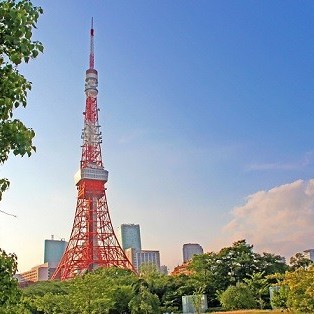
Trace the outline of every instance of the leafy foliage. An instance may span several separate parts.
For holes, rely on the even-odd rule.
[[[252,246],[242,240],[234,243],[231,247],[224,248],[217,253],[213,252],[194,256],[190,266],[191,274],[187,275],[168,276],[160,273],[158,269],[150,263],[142,266],[140,277],[133,273],[116,267],[106,268],[100,268],[94,271],[65,282],[54,282],[40,283],[23,290],[23,301],[24,307],[34,313],[60,313],[61,309],[63,314],[74,313],[154,313],[177,312],[182,311],[182,295],[195,295],[195,308],[199,308],[200,296],[206,294],[210,305],[218,306],[225,296],[236,294],[237,305],[224,305],[231,308],[265,307],[269,305],[268,288],[271,283],[275,282],[274,278],[268,278],[268,274],[277,271],[283,273],[288,268],[281,256],[266,253],[262,255],[255,253]]]
[[[35,149],[32,143],[33,138],[35,134],[33,130],[27,127],[18,119],[13,119],[13,111],[20,106],[26,107],[27,103],[27,93],[31,88],[31,84],[19,71],[17,66],[23,62],[28,63],[31,58],[36,58],[39,53],[43,51],[43,47],[41,43],[37,41],[32,41],[32,29],[36,27],[37,20],[42,12],[41,7],[34,7],[29,0],[22,0],[18,2],[14,0],[0,1],[0,106],[0,163],[4,163],[8,158],[10,151],[15,155],[25,156],[25,154],[29,156]],[[9,183],[8,179],[4,178],[0,180],[0,201],[4,191],[9,187]]]
[[[219,295],[219,299],[224,309],[229,310],[248,309],[252,309],[256,308],[257,303],[256,302],[253,294],[249,287],[245,284],[243,283],[239,283],[235,286],[229,286],[225,291],[220,294]]]
[[[272,288],[274,288],[273,296],[271,300],[271,304],[272,308],[277,309],[287,309],[287,303],[289,292],[289,290],[287,286],[276,286]],[[275,290],[275,287],[276,288],[278,289]]]
[[[279,293],[276,297],[274,301],[277,307],[286,308],[304,313],[314,313],[314,266],[311,266],[306,269],[301,267],[291,272],[287,272],[284,276],[283,280],[279,284],[280,288]]]
[[[20,292],[18,288],[17,280],[13,277],[17,270],[17,258],[15,254],[7,254],[4,250],[0,249],[0,307],[5,313],[5,309],[9,310],[10,307],[18,302],[20,298]]]
[[[258,254],[253,251],[253,246],[249,244],[244,240],[236,241],[231,247],[222,248],[218,253],[212,252],[194,256],[192,261],[189,267],[192,272],[191,279],[192,283],[195,288],[205,286],[205,292],[208,296],[208,300],[211,307],[219,305],[219,301],[216,296],[216,291],[224,291],[230,286],[234,286],[238,283],[244,282],[247,280],[252,280],[256,274],[260,274],[260,280],[265,279],[269,275],[277,272],[284,273],[288,268],[284,260],[281,256],[268,253]],[[268,296],[265,292],[261,294],[261,300],[256,291],[255,294],[259,304],[269,304]],[[265,285],[268,287],[270,282]]]
[[[44,313],[62,313],[66,314],[75,313],[128,313],[128,304],[132,297],[132,284],[136,281],[136,277],[132,272],[114,267],[109,268],[100,268],[95,271],[77,277],[69,281],[62,282],[54,281],[39,283],[29,287],[23,290],[23,300],[25,307],[33,312],[40,311]]]
[[[144,279],[140,279],[133,287],[133,296],[128,305],[130,309],[132,314],[156,314],[160,313],[160,302],[158,296],[150,291],[147,283]]]
[[[290,258],[290,261],[291,269],[294,270],[301,268],[305,269],[309,267],[309,266],[313,264],[313,261],[305,257],[303,253],[296,253],[295,255]]]
[[[244,279],[244,283],[245,282],[252,293],[254,297],[254,299],[261,309],[263,309],[266,305],[265,299],[266,300],[268,301],[269,291],[269,283],[268,279],[264,277],[264,273],[259,272],[252,275],[251,275],[249,279]]]

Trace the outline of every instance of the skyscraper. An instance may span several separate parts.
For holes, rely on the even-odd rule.
[[[122,246],[123,250],[125,250],[131,248],[141,251],[141,245],[140,226],[137,224],[122,224],[121,227],[121,234]]]
[[[193,243],[183,244],[183,262],[185,263],[193,257],[193,255],[196,255],[203,254],[203,249],[199,244]]]

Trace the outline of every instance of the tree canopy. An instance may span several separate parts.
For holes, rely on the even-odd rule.
[[[31,83],[19,72],[18,65],[22,63],[28,63],[30,59],[36,58],[39,53],[43,51],[43,45],[38,41],[32,41],[32,33],[36,25],[39,15],[43,12],[41,8],[33,6],[31,2],[27,0],[18,1],[13,0],[0,1],[0,107],[0,163],[4,163],[8,158],[11,151],[15,155],[25,156],[25,154],[29,156],[36,149],[32,142],[35,135],[33,130],[25,126],[23,122],[18,119],[14,118],[14,110],[21,106],[26,108],[27,102],[27,94],[31,89]],[[4,192],[9,186],[9,180],[5,178],[0,178],[0,201]]]
[[[19,308],[12,312],[19,313],[19,309],[24,310],[20,313],[62,313],[66,314],[75,313],[130,313],[154,313],[177,312],[182,311],[182,296],[191,295],[195,297],[195,308],[199,307],[200,296],[206,293],[209,307],[218,307],[222,306],[227,309],[262,308],[270,308],[269,287],[275,285],[278,292],[272,299],[272,305],[280,307],[310,312],[314,312],[313,297],[313,266],[294,270],[286,265],[284,260],[281,256],[268,253],[259,254],[253,251],[253,246],[242,240],[235,242],[232,246],[221,249],[218,253],[212,252],[194,256],[191,262],[189,275],[185,274],[170,276],[162,274],[150,264],[145,264],[139,277],[130,271],[115,267],[107,268],[100,268],[92,272],[88,272],[69,281],[56,281],[40,282],[22,290],[22,296]]]
[[[13,277],[17,270],[17,258],[15,254],[7,254],[4,250],[0,249],[0,308],[4,310],[9,309],[13,305],[17,304],[20,298],[20,291],[18,288],[17,280]]]
[[[269,253],[260,254],[253,251],[253,245],[248,244],[245,240],[239,240],[241,241],[234,242],[232,246],[223,248],[217,253],[211,252],[200,255],[195,255],[189,267],[192,272],[191,279],[195,287],[204,286],[210,305],[215,306],[220,305],[216,296],[217,291],[224,291],[230,286],[234,286],[238,283],[243,282],[258,273],[262,274],[261,279],[266,278],[268,275],[276,273],[284,273],[288,268],[283,257],[282,256]]]

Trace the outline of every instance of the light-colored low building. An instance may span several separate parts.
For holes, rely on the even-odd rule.
[[[58,265],[58,262],[46,262],[46,263],[32,267],[29,271],[27,271],[20,273],[15,276],[18,279],[19,283],[27,282],[31,282],[46,281],[50,279],[55,270]]]
[[[125,250],[126,255],[130,261],[133,265],[136,271],[139,272],[142,264],[150,264],[148,263],[155,265],[158,270],[160,270],[160,255],[159,251],[149,250],[137,250],[133,248],[130,248]]]
[[[160,272],[165,275],[168,275],[168,267],[165,265],[161,265],[160,268]]]
[[[309,259],[313,261],[314,263],[314,249],[306,249],[308,250],[304,250],[303,253],[304,253],[304,257]]]

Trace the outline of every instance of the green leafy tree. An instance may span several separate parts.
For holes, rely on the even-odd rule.
[[[224,309],[229,310],[252,309],[256,308],[257,304],[254,297],[253,293],[247,285],[243,283],[237,283],[236,286],[230,286],[223,292],[218,294],[218,297]]]
[[[230,278],[228,274],[228,266],[223,264],[219,255],[219,253],[212,252],[194,256],[188,268],[193,272],[185,284],[185,294],[190,295],[199,287],[204,287],[204,292],[208,297],[208,301],[209,305],[213,307],[219,305],[216,295],[216,291],[219,290],[224,291],[230,284]]]
[[[190,295],[195,290],[194,281],[190,279],[190,277],[184,274],[174,276],[164,276],[165,280],[164,285],[163,295],[160,297],[162,310],[163,313],[167,312],[172,313],[170,312],[175,312],[182,311],[182,296],[186,295]]]
[[[257,304],[259,305],[260,309],[263,309],[268,303],[269,305],[269,285],[270,285],[267,278],[265,278],[264,273],[262,273],[258,272],[250,276],[250,278],[244,280],[248,287],[251,291]]]
[[[274,288],[278,288],[275,290],[274,289],[273,295],[271,299],[271,304],[272,308],[277,309],[287,310],[287,303],[289,292],[289,290],[287,286],[278,286]]]
[[[122,309],[125,310],[125,305],[132,299],[132,284],[136,281],[136,276],[130,271],[114,267],[108,268],[100,268],[95,271],[86,274],[82,276],[77,277],[71,281],[69,288],[69,297],[71,300],[73,308],[75,308],[77,312],[84,314],[93,313],[109,313],[109,311],[117,311]],[[118,293],[123,293],[124,299],[123,305],[119,303],[121,295]]]
[[[26,306],[25,302],[23,306],[31,311],[31,313],[60,314],[58,313],[69,314],[74,313],[73,310],[72,303],[70,298],[69,295],[59,294],[54,294],[50,292],[46,292],[43,296],[38,296],[32,299],[32,307]],[[29,302],[28,305],[30,304]]]
[[[27,310],[31,313],[36,313],[40,312],[49,313],[56,313],[61,312],[65,314],[70,313],[72,309],[71,300],[69,300],[69,285],[72,283],[69,281],[43,281],[41,282],[37,282],[23,289],[22,290],[22,299],[21,306],[23,306],[24,310]]]
[[[114,267],[108,268],[100,268],[92,272],[89,272],[68,281],[50,281],[37,283],[23,290],[23,296],[22,300],[24,307],[32,313],[60,313],[67,314],[78,313],[82,314],[95,313],[130,313],[128,305],[133,296],[132,284],[137,281],[136,275],[130,271]]]
[[[202,313],[202,303],[204,292],[204,287],[200,287],[193,292],[192,299],[193,306],[197,314],[198,314]]]
[[[305,257],[303,253],[296,253],[295,255],[290,258],[291,271],[292,269],[293,271],[299,268],[301,268],[305,269],[309,267],[309,266],[313,264],[313,262],[312,260]]]
[[[27,287],[23,288],[22,293],[23,291],[23,296],[42,296],[48,293],[57,294],[68,294],[68,288],[70,281],[38,281]]]
[[[16,0],[5,0],[0,2],[0,106],[0,163],[4,163],[8,158],[11,151],[15,155],[25,156],[25,154],[29,156],[35,150],[32,141],[35,134],[33,130],[25,126],[22,121],[13,118],[13,111],[20,106],[26,107],[27,101],[27,93],[31,88],[31,83],[18,71],[18,65],[24,62],[28,63],[30,59],[37,57],[38,53],[43,51],[43,47],[41,43],[37,41],[32,41],[32,31],[36,26],[37,21],[42,11],[41,7],[36,7],[28,0],[14,1]],[[0,201],[4,192],[9,186],[9,180],[3,177],[0,181]]]
[[[0,249],[0,309],[5,313],[10,313],[10,308],[18,303],[20,299],[20,291],[18,287],[17,279],[13,277],[15,276],[17,269],[17,258],[15,254],[7,254],[4,250]]]
[[[257,268],[258,272],[262,272],[265,276],[271,275],[276,273],[280,274],[285,273],[285,271],[289,270],[289,266],[286,263],[285,258],[279,255],[265,252],[263,252],[262,255],[256,254],[256,258]]]
[[[160,305],[160,301],[157,295],[150,292],[148,286],[147,282],[143,279],[139,279],[133,286],[133,293],[134,291],[133,297],[130,301],[129,303],[129,307],[131,311],[132,314],[157,314],[161,312]]]
[[[303,313],[314,313],[314,266],[312,266],[307,269],[299,268],[293,272],[287,272],[281,286],[287,286],[289,290],[288,292],[287,307],[291,309],[299,311]]]
[[[284,258],[278,255],[274,255],[269,253],[264,253],[261,255],[253,251],[253,246],[249,244],[244,240],[239,240],[241,241],[234,242],[232,246],[221,249],[218,253],[212,252],[194,256],[189,266],[192,273],[188,282],[192,284],[195,288],[202,286],[205,287],[204,293],[208,295],[208,302],[210,307],[218,306],[219,302],[216,295],[216,291],[222,291],[226,290],[228,286],[233,286],[237,283],[243,282],[247,279],[251,279],[255,274],[259,273],[263,274],[261,280],[270,274],[277,272],[282,273],[286,271],[288,267],[285,262]],[[261,297],[265,303],[270,303],[266,296]]]

